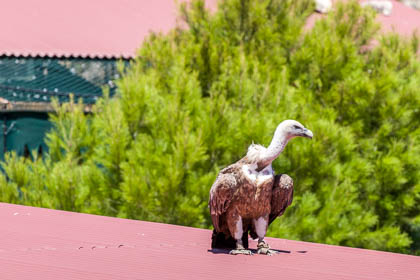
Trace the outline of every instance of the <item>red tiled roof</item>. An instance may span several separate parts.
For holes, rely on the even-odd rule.
[[[50,0],[16,0],[12,1],[0,0],[0,55],[13,56],[83,57],[100,58],[134,58],[136,50],[151,30],[166,32],[175,26],[177,10],[175,0],[86,0],[67,0],[62,1]],[[215,6],[216,0],[206,0],[209,6]]]
[[[394,31],[404,36],[411,36],[414,31],[418,30],[420,36],[420,11],[416,10],[405,5],[398,1],[391,0],[393,6],[391,14],[392,15],[386,16],[382,14],[378,14],[376,19],[380,23],[382,28],[381,31],[386,32]],[[313,13],[309,18],[306,25],[306,28],[310,28],[314,25],[315,21],[324,15],[317,13]],[[367,2],[367,0],[359,0],[360,3]],[[340,1],[338,0],[333,0],[333,3]]]
[[[411,36],[413,32],[417,30],[420,36],[420,11],[409,7],[405,5],[398,1],[392,0],[393,7],[391,16],[387,16],[380,14],[377,16],[377,20],[381,22],[382,30],[386,32],[394,31],[402,35]]]
[[[106,280],[145,279],[299,279],[382,279],[399,279],[404,280],[419,279],[420,271],[420,257],[375,251],[271,238],[266,238],[273,248],[283,251],[272,257],[262,255],[246,256],[234,256],[223,253],[213,253],[209,251],[211,234],[209,230],[75,213],[0,203],[0,269],[0,280],[58,279],[62,280],[73,279],[81,280],[96,279]],[[255,242],[251,242],[251,247],[255,248]]]

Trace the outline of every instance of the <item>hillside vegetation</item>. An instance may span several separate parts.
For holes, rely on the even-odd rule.
[[[123,77],[118,82],[119,93],[113,98],[105,97],[97,102],[92,114],[84,115],[82,103],[74,102],[56,106],[57,113],[50,116],[55,128],[45,137],[50,151],[42,160],[35,155],[29,160],[10,153],[2,165],[5,172],[0,177],[0,200],[6,202],[206,228],[212,227],[207,205],[209,190],[219,170],[244,156],[248,146],[252,142],[268,145],[278,123],[285,119],[296,119],[314,132],[314,140],[294,139],[274,163],[277,173],[288,173],[295,180],[295,196],[292,206],[270,227],[269,236],[416,254],[420,253],[420,63],[417,57],[418,37],[404,40],[393,34],[380,37],[373,10],[361,8],[354,0],[339,6],[310,30],[303,28],[313,8],[310,0],[221,1],[217,12],[208,13],[201,0],[180,8],[180,27],[165,35],[152,34],[139,50],[137,58],[123,72]]]

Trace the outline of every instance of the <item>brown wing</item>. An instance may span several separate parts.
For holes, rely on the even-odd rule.
[[[293,198],[293,181],[291,177],[286,174],[275,175],[275,177],[272,194],[271,205],[271,212],[269,216],[269,225],[274,221],[276,217],[283,215],[283,214],[288,206],[291,205]]]
[[[234,169],[230,166],[221,171],[215,181],[210,190],[210,194],[209,205],[213,225],[217,232],[221,232],[221,226],[219,223],[219,219],[221,215],[225,213],[238,186],[235,174],[234,173]]]

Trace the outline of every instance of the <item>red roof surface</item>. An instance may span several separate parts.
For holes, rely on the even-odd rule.
[[[98,58],[132,58],[144,39],[151,31],[160,32],[166,32],[175,26],[177,10],[175,0],[87,0],[65,0],[61,1],[49,0],[36,1],[32,0],[0,0],[0,55],[13,56],[85,57]],[[394,6],[391,16],[378,15],[378,19],[383,25],[383,30],[388,31],[394,26],[395,30],[403,35],[411,34],[416,28],[420,30],[420,11],[407,7],[396,1],[392,1]],[[206,0],[207,6],[214,9],[217,5],[217,0]],[[315,13],[309,20],[310,26],[319,15]]]
[[[15,56],[40,56],[116,58],[133,58],[136,50],[150,31],[164,32],[169,30],[175,26],[177,10],[175,0],[86,0],[66,0],[62,1],[50,0],[37,1],[33,0],[0,0],[0,55]],[[207,0],[209,8],[215,6],[216,0]]]
[[[272,247],[284,251],[274,256],[257,255],[251,256],[234,256],[223,253],[213,253],[209,251],[211,234],[209,230],[75,213],[0,203],[0,269],[1,280],[65,279],[99,279],[103,280],[128,279],[299,279],[399,279],[403,280],[420,279],[420,257],[367,250],[280,239],[266,238]],[[255,248],[255,242],[251,242],[251,246]]]

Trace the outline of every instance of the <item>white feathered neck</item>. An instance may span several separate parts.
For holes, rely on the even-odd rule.
[[[287,134],[284,130],[283,126],[279,125],[276,130],[273,139],[267,149],[261,145],[255,144],[250,145],[246,156],[252,163],[256,163],[258,165],[258,169],[262,169],[273,162],[279,155],[283,151],[289,140]]]

